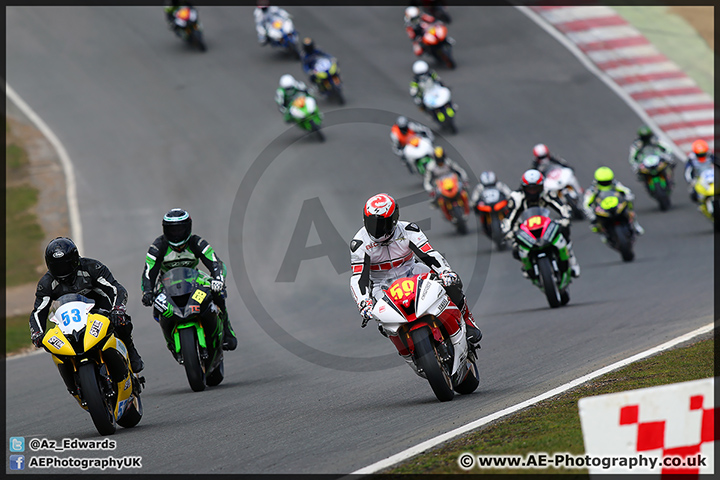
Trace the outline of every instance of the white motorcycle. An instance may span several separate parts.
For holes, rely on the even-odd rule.
[[[453,400],[454,393],[469,394],[476,390],[479,383],[475,352],[469,348],[466,335],[466,326],[457,307],[450,299],[442,285],[431,272],[396,280],[384,293],[383,297],[377,301],[372,311],[373,316],[396,346],[401,343],[403,347],[410,351],[418,375],[427,379],[438,400],[443,401]]]
[[[411,173],[416,173],[424,178],[427,164],[434,159],[434,148],[433,144],[427,137],[419,135],[413,135],[408,141],[403,150],[403,158],[407,166]]]
[[[430,81],[423,85],[423,104],[426,112],[432,116],[443,128],[447,128],[453,134],[457,133],[457,129],[454,122],[455,112],[457,106],[452,102],[451,93],[448,88],[437,83]]]
[[[572,169],[553,164],[545,174],[544,187],[545,191],[555,192],[560,199],[571,207],[573,218],[577,220],[581,220],[586,218],[582,205],[582,200],[584,196],[584,191],[577,179]]]
[[[285,19],[278,16],[273,16],[265,25],[269,42],[273,46],[278,46],[283,48],[298,60],[301,58],[298,43],[298,34],[291,19]]]

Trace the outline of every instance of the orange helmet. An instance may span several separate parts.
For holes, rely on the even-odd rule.
[[[692,149],[698,160],[698,161],[703,162],[706,160],[707,153],[709,148],[707,142],[701,139],[694,141],[692,145]]]

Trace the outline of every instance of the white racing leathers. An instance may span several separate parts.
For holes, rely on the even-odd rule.
[[[416,224],[399,220],[392,235],[387,241],[377,243],[370,237],[364,227],[359,230],[350,243],[352,272],[350,283],[353,297],[359,309],[362,301],[381,295],[382,289],[386,289],[396,280],[400,278],[433,271],[439,274],[452,270],[443,256],[432,248],[425,235]],[[422,262],[417,262],[416,257]]]

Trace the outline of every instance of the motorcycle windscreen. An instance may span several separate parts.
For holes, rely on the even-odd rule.
[[[170,270],[162,277],[161,281],[165,294],[173,299],[174,303],[181,307],[185,305],[190,296],[196,289],[196,283],[197,279],[200,274],[197,270],[185,267],[178,267]]]

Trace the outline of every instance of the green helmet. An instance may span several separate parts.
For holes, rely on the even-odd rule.
[[[647,125],[643,125],[638,129],[637,134],[640,140],[644,142],[647,142],[652,138],[653,134],[652,130]]]
[[[603,166],[599,168],[595,171],[594,178],[599,190],[606,191],[611,189],[613,185],[614,181],[614,172],[608,167]]]

